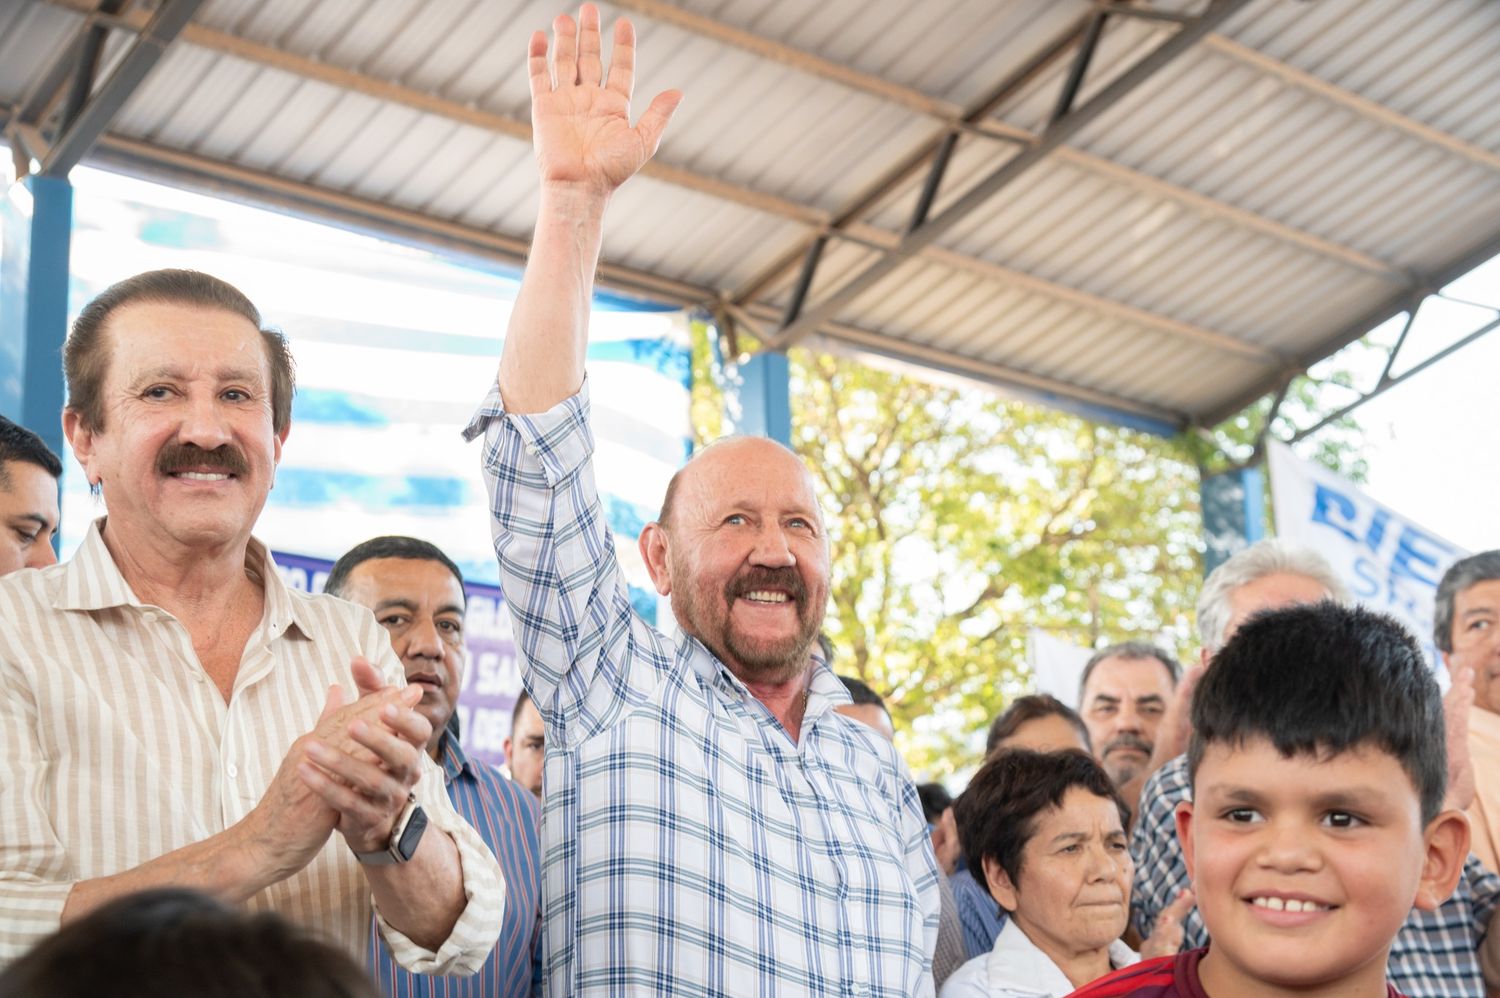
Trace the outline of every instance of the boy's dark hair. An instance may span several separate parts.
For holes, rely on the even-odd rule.
[[[1041,753],[1025,749],[1008,749],[993,756],[983,765],[954,803],[955,822],[970,872],[980,884],[987,883],[982,860],[993,857],[1014,883],[1018,881],[1025,845],[1034,833],[1038,815],[1050,808],[1058,807],[1069,790],[1075,787],[1114,803],[1119,810],[1123,829],[1128,824],[1129,812],[1112,780],[1093,757],[1078,749]]]
[[[921,784],[916,787],[922,805],[925,820],[930,823],[934,823],[940,819],[944,812],[954,804],[954,798],[941,783],[930,782]]]
[[[248,913],[233,909],[199,892],[160,888],[115,900],[50,936],[0,974],[0,998],[151,998],[162,995],[191,995],[195,998],[277,998],[292,994],[304,998],[376,998],[378,992],[368,975],[346,953],[314,938],[272,912]]]
[[[992,721],[986,741],[986,756],[992,755],[999,743],[1013,735],[1025,723],[1051,715],[1057,715],[1071,723],[1079,733],[1084,746],[1092,746],[1086,725],[1075,710],[1048,694],[1035,694],[1020,697]]]
[[[8,489],[12,486],[6,463],[13,461],[29,463],[40,467],[54,478],[60,478],[63,469],[60,460],[37,434],[5,417],[0,415],[0,488]]]
[[[1267,739],[1283,756],[1310,755],[1329,757],[1368,745],[1392,755],[1407,773],[1418,794],[1424,825],[1440,812],[1446,789],[1446,742],[1441,695],[1424,654],[1411,634],[1395,619],[1373,611],[1326,602],[1294,606],[1257,615],[1241,626],[1219,652],[1195,691],[1191,709],[1192,733],[1188,757],[1190,778],[1194,779],[1207,747],[1216,744],[1235,747],[1257,738]]]
[[[324,585],[324,593],[341,597],[348,583],[349,576],[358,565],[369,560],[392,558],[433,561],[445,565],[463,587],[463,579],[460,568],[437,547],[429,542],[408,536],[386,535],[364,541],[349,550],[335,562]]]

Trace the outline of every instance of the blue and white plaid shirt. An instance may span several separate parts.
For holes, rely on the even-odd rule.
[[[485,436],[483,466],[491,497],[495,544],[526,685],[547,724],[543,832],[545,987],[550,996],[612,995],[907,996],[934,994],[930,966],[939,919],[938,874],[917,792],[893,746],[832,708],[849,697],[826,663],[816,662],[800,739],[795,745],[773,715],[700,642],[686,637],[677,645],[644,622],[632,609],[595,488],[586,384],[579,394],[537,416],[507,415],[494,388],[465,433]]]
[[[1392,945],[1386,970],[1390,983],[1410,998],[1474,998],[1486,994],[1478,953],[1500,899],[1500,876],[1490,873],[1471,853],[1452,897],[1435,911],[1413,910]],[[1134,925],[1143,938],[1148,937],[1158,913],[1190,883],[1176,831],[1174,813],[1178,802],[1192,799],[1186,756],[1179,756],[1161,768],[1143,787],[1141,812],[1132,835],[1131,850],[1136,866],[1131,905]],[[1184,922],[1184,950],[1208,945],[1209,935],[1195,907]]]

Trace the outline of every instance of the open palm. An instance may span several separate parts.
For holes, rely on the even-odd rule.
[[[542,184],[567,186],[607,195],[638,171],[655,151],[682,94],[674,90],[658,94],[634,127],[628,119],[634,80],[635,38],[632,24],[623,18],[615,26],[611,65],[606,83],[602,64],[599,12],[592,4],[584,4],[576,23],[566,14],[553,21],[554,43],[550,66],[546,35],[534,32],[529,45],[528,62],[532,102],[533,141]]]

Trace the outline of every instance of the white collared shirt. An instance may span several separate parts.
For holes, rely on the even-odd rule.
[[[339,683],[355,698],[349,661],[362,654],[392,683],[404,686],[404,674],[385,633],[368,610],[338,599],[295,592],[284,585],[262,543],[250,540],[245,570],[265,586],[265,612],[246,645],[228,702],[204,672],[186,628],[167,611],[141,603],[116,567],[100,532],[100,519],[69,562],[0,578],[0,965],[17,957],[56,928],[73,884],[122,872],[223,831],[246,816],[262,797],[294,740],[315,726],[329,685]],[[419,946],[381,920],[381,929],[400,963],[422,973],[469,973],[480,966],[498,936],[505,899],[502,875],[487,845],[452,809],[440,770],[423,754],[424,775],[414,791],[434,826],[451,834],[459,849],[468,903],[446,942],[435,952]],[[271,909],[362,956],[373,910],[369,885],[341,835],[335,833],[307,867],[250,899],[248,909]]]
[[[1013,919],[1007,919],[991,951],[969,960],[946,981],[939,998],[1061,998],[1074,992],[1076,988],[1049,957],[1029,939]],[[1110,968],[1117,969],[1139,962],[1139,955],[1118,939],[1109,945]]]

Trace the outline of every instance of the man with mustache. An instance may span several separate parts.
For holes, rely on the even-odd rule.
[[[891,743],[833,709],[850,698],[815,646],[828,597],[829,545],[810,476],[795,454],[769,439],[733,438],[702,449],[670,482],[659,518],[642,532],[638,549],[659,593],[668,597],[681,637],[669,640],[635,613],[594,483],[589,391],[584,372],[589,305],[610,195],[651,157],[681,96],[664,92],[630,125],[635,36],[628,21],[618,21],[606,83],[597,8],[585,4],[578,22],[563,14],[554,21],[554,47],[537,31],[529,48],[534,144],[541,176],[540,211],[526,271],[506,334],[498,380],[467,432],[484,438],[483,469],[491,495],[495,544],[525,683],[547,726],[543,820],[546,983],[552,996],[755,994],[931,996],[931,960],[938,924],[937,871],[917,792]]]
[[[337,599],[291,592],[252,529],[267,498],[290,426],[293,379],[288,347],[244,295],[218,279],[190,271],[155,271],[117,282],[82,309],[64,348],[69,397],[62,422],[74,455],[107,507],[69,562],[0,579],[0,958],[13,959],[51,932],[122,895],[166,885],[196,888],[254,909],[274,909],[358,955],[363,952],[373,909],[392,952],[408,969],[428,973],[473,973],[497,939],[504,899],[498,867],[484,842],[454,812],[436,767],[423,751],[431,733],[385,634],[367,611]]]
[[[1155,745],[1156,732],[1173,695],[1181,669],[1170,653],[1146,642],[1122,642],[1097,651],[1086,664],[1081,677],[1079,711],[1088,729],[1095,756],[1120,791],[1130,810],[1130,823],[1134,822],[1142,786],[1149,775],[1148,765]]]

